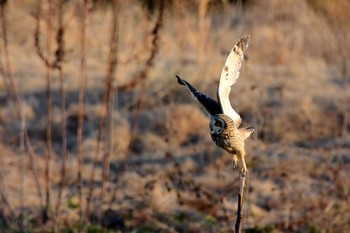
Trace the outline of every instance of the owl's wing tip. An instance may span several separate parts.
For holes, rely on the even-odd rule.
[[[177,81],[179,84],[184,85],[185,85],[184,80],[179,77],[181,76],[176,75]]]
[[[249,126],[248,127],[240,129],[241,134],[242,133],[244,140],[250,136],[255,130],[253,127]]]
[[[241,37],[237,43],[238,44],[236,44],[238,48],[241,48],[243,52],[247,49],[250,38],[250,35],[246,35],[242,37]]]
[[[248,126],[246,129],[251,133],[252,133],[256,130],[255,129],[254,127]]]

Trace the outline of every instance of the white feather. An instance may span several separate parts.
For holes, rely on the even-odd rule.
[[[223,113],[229,116],[234,122],[237,128],[241,122],[241,118],[237,112],[233,109],[230,102],[229,95],[231,90],[231,86],[234,85],[239,77],[240,70],[242,61],[244,57],[244,52],[248,46],[248,43],[250,36],[245,36],[240,39],[233,48],[230,53],[228,57],[222,70],[218,88],[218,95],[221,106]]]

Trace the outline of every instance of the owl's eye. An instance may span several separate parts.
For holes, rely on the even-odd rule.
[[[214,123],[214,126],[221,127],[222,126],[221,122],[217,121]]]

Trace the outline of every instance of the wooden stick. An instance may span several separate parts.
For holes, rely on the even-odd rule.
[[[247,171],[243,172],[244,171],[240,172],[240,188],[238,196],[238,200],[237,217],[235,227],[235,232],[237,233],[241,233],[241,224],[243,217],[243,202],[244,198],[245,180]]]

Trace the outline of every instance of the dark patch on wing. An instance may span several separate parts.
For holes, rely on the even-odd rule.
[[[186,81],[182,79],[178,76],[176,76],[179,84],[186,86],[193,96],[193,97],[197,99],[197,100],[202,106],[210,115],[221,114],[222,112],[220,104],[217,101],[210,97],[196,90],[191,84]]]

